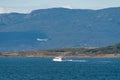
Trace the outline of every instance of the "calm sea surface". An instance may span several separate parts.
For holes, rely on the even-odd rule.
[[[107,59],[101,58],[76,58],[78,59],[73,58],[73,61],[68,61],[70,60],[63,62],[54,62],[53,63],[52,58],[0,58],[0,80],[120,80],[120,59],[118,58],[111,58]],[[82,60],[84,61],[81,61]]]

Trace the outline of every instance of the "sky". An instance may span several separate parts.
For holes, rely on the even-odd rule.
[[[0,0],[0,13],[6,13],[15,12],[24,13],[28,13],[32,11],[32,10],[41,9],[51,8],[60,7],[68,8],[73,9],[99,9],[113,7],[120,7],[120,0]]]

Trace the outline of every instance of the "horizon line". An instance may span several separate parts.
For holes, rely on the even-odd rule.
[[[48,8],[38,8],[31,10],[28,12],[24,12],[16,11],[6,12],[0,13],[0,15],[3,14],[8,14],[15,13],[28,14],[32,12],[32,11],[39,10],[52,9],[57,8],[55,9],[59,8],[58,9],[60,8],[69,9],[73,10],[71,9],[76,10],[100,10],[112,8],[120,8],[120,7],[111,7],[99,8],[96,9],[92,8],[71,8],[59,7],[52,7]]]

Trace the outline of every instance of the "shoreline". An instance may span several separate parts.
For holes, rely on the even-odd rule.
[[[7,57],[5,58],[9,57],[18,58],[22,57],[31,58],[53,58],[59,56],[62,56],[68,58],[120,58],[120,54],[115,55],[113,54],[104,54],[90,55],[81,54],[79,55],[56,55],[58,56],[55,55],[48,55],[50,56],[44,55],[23,55],[25,56],[17,55],[0,55],[0,59],[2,57]]]

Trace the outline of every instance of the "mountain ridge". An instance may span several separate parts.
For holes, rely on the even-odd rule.
[[[113,44],[118,43],[120,42],[120,35],[119,37],[120,31],[120,7],[117,7],[113,8],[109,8],[97,10],[77,9],[56,8],[48,9],[43,9],[35,10],[28,14],[15,13],[5,14],[0,14],[0,34],[2,34],[0,37],[4,37],[4,36],[8,37],[5,34],[9,34],[9,32],[17,32],[13,34],[19,35],[18,32],[22,32],[20,33],[26,32],[30,33],[29,36],[31,35],[31,39],[30,37],[27,41],[31,41],[32,44],[27,44],[25,43],[20,44],[20,42],[24,42],[24,38],[28,36],[28,35],[29,34],[20,36],[21,40],[23,37],[23,41],[19,40],[18,39],[18,43],[16,46],[12,46],[17,43],[11,41],[12,43],[9,44],[9,45],[5,43],[2,43],[0,39],[0,43],[4,45],[5,46],[0,46],[0,51],[3,51],[7,49],[10,51],[16,50],[16,48],[18,48],[17,50],[29,50],[32,48],[32,49],[51,49],[55,48],[74,47],[98,47],[105,46]],[[36,39],[42,36],[38,36],[33,39],[32,35],[37,35],[38,33],[46,36],[43,37],[50,39],[45,43],[38,42]],[[22,45],[24,44],[24,47],[21,48],[20,46]],[[4,33],[3,35],[2,33],[3,31]],[[10,37],[13,38],[13,36]],[[31,48],[27,48],[30,47],[31,47]]]

